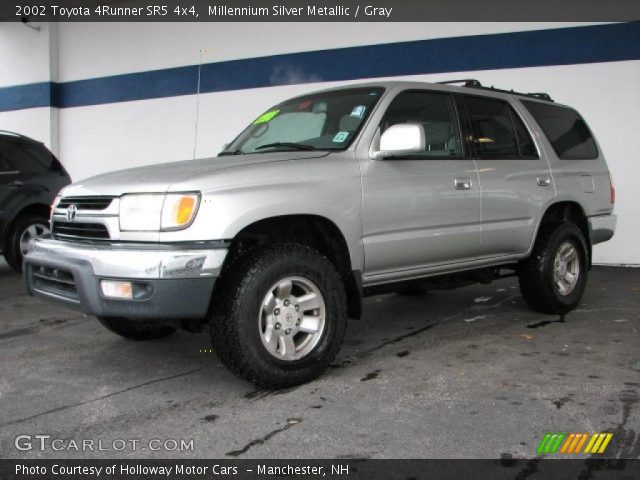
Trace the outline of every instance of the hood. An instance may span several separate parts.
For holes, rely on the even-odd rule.
[[[302,152],[294,152],[281,152],[225,156],[152,165],[117,171],[96,176],[80,181],[65,188],[63,192],[64,196],[102,195],[117,196],[127,193],[157,193],[170,191],[173,184],[184,184],[198,177],[205,177],[220,171],[232,169],[246,169],[263,164],[327,156],[327,152],[320,151]],[[194,181],[192,190],[198,190],[207,186]]]

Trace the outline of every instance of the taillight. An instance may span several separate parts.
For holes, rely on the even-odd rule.
[[[610,201],[612,205],[615,204],[616,194],[614,185],[612,177],[611,172],[609,172],[610,186]]]

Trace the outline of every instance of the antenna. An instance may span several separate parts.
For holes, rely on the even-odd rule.
[[[194,141],[193,154],[192,159],[195,160],[197,145],[198,130],[199,110],[199,101],[201,81],[201,72],[203,51],[201,48],[199,51],[199,59],[197,81],[197,90],[196,107],[195,118]]]

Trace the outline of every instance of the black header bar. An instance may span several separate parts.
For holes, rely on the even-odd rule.
[[[528,459],[515,459],[510,456],[504,458],[493,460],[376,460],[354,459],[312,460],[230,460],[226,459],[190,460],[32,460],[0,460],[0,478],[4,480],[139,480],[167,480],[235,479],[240,480],[273,479],[376,480],[436,479],[458,480],[510,480],[532,476],[546,480],[584,478],[604,479],[608,480],[637,478],[636,474],[640,471],[640,459],[593,458],[578,460],[539,457]]]
[[[625,21],[640,20],[640,0],[537,0],[533,1],[511,0],[265,0],[134,0],[127,1],[65,0],[47,2],[31,0],[4,0],[0,8],[0,20],[31,22],[55,21],[60,22],[80,21],[105,22],[113,21],[224,22],[420,22],[447,21]]]

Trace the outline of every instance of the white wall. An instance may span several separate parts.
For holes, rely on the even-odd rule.
[[[5,112],[0,112],[0,130],[5,130],[14,131],[42,141],[50,147],[52,143],[51,132],[51,108],[48,107],[44,108],[37,108]]]
[[[60,23],[60,81],[66,81],[187,65],[198,64],[200,50],[207,50],[204,63],[295,52],[404,41],[555,28],[584,25],[584,23],[552,22],[534,22],[517,24],[505,22],[495,23],[478,22],[474,23],[330,23],[210,23],[83,23]]]
[[[486,23],[422,24],[271,23],[243,25],[230,23],[166,24],[59,23],[59,69],[56,73],[58,81],[70,81],[109,75],[196,64],[203,49],[203,63],[281,53],[411,40],[572,26],[577,24],[536,23],[532,24]],[[452,73],[404,77],[429,81],[463,77],[478,78],[482,83],[525,91],[547,91],[558,101],[577,107],[593,129],[606,155],[617,184],[619,226],[614,240],[595,248],[595,262],[640,264],[640,196],[634,183],[640,173],[640,151],[632,142],[640,128],[638,116],[640,109],[640,61]],[[60,158],[76,180],[101,172],[134,166],[191,158],[193,154],[197,97],[187,96],[60,109]],[[273,104],[293,95],[333,85],[327,82],[205,94],[200,96],[198,135],[196,157],[212,156],[258,114]],[[46,133],[47,125],[56,126],[37,109],[0,113],[0,128],[13,127],[49,142],[53,135]],[[5,76],[0,68],[0,85],[29,82],[43,73],[38,66],[31,76],[26,65],[22,73],[28,80],[19,81],[20,72]],[[0,51],[11,47],[11,41],[0,34]],[[1,68],[10,54],[0,52]],[[35,63],[46,62],[46,58],[36,57]],[[23,36],[32,32],[18,32]]]
[[[51,29],[49,23],[38,23],[40,31],[36,31],[16,22],[0,22],[0,73],[0,87],[48,81],[50,80],[50,39]]]
[[[57,76],[58,63],[57,55],[58,49],[57,24],[42,23],[38,25],[39,31],[27,27],[20,23],[14,22],[0,22],[0,88],[17,85],[44,82],[49,82]],[[0,130],[15,131],[40,140],[46,143],[55,153],[59,153],[58,136],[58,116],[56,108],[44,107],[32,109],[4,112],[0,112]]]

